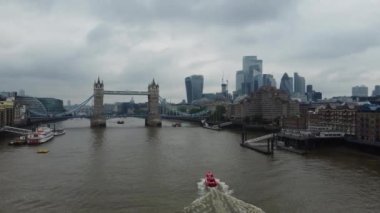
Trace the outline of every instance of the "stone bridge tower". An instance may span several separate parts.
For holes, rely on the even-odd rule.
[[[99,76],[97,82],[94,82],[94,103],[93,114],[91,118],[91,127],[106,127],[106,120],[104,114],[103,98],[104,96],[104,86],[103,82],[104,81],[100,82]]]
[[[152,82],[149,86],[148,84],[148,114],[146,119],[145,120],[145,125],[148,126],[155,127],[159,127],[162,125],[161,120],[159,109],[159,85],[155,83],[154,78]]]

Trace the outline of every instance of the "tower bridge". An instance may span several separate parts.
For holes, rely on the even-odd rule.
[[[35,100],[32,106],[28,106],[26,110],[28,115],[28,119],[35,122],[48,121],[60,119],[66,119],[80,117],[90,118],[92,127],[106,127],[106,119],[112,118],[108,115],[105,115],[103,102],[104,98],[104,95],[139,95],[148,97],[148,105],[147,103],[148,112],[143,114],[129,116],[145,117],[145,126],[161,126],[161,118],[170,119],[179,119],[184,120],[199,121],[206,118],[210,115],[210,110],[206,109],[194,113],[190,113],[180,110],[176,104],[167,103],[166,99],[159,96],[159,85],[153,80],[148,86],[148,91],[118,91],[104,90],[104,83],[99,78],[94,82],[93,89],[93,94],[86,99],[80,104],[69,110],[61,113],[53,114],[49,114],[42,104]],[[77,115],[77,113],[93,99],[93,104],[92,113],[85,115]],[[37,104],[40,108],[33,107]]]
[[[104,95],[144,95],[148,96],[148,111],[147,116],[145,119],[145,125],[147,126],[158,127],[162,125],[161,120],[159,106],[159,85],[155,83],[154,79],[148,86],[148,91],[110,91],[104,90],[104,83],[98,78],[97,82],[94,82],[94,92],[93,96],[94,100],[94,105],[93,114],[91,120],[91,127],[106,127],[106,118],[104,114],[103,115],[104,110],[104,106],[103,102],[104,98]]]

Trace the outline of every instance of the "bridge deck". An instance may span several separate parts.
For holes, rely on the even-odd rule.
[[[104,91],[104,95],[149,95],[149,92],[145,91]]]

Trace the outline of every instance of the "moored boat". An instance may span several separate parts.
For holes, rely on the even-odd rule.
[[[9,145],[22,145],[26,144],[26,137],[24,136],[20,136],[20,137],[14,140],[11,140],[9,143]]]
[[[205,121],[207,120],[202,120],[201,123],[202,123],[202,127],[208,129],[215,130],[219,130],[217,131],[221,130],[220,126],[218,125],[210,125]]]
[[[47,142],[53,138],[54,136],[53,130],[47,127],[38,127],[35,132],[32,133],[27,136],[27,144],[32,145],[40,144],[43,143]]]
[[[174,124],[173,122],[172,127],[181,127],[181,123],[177,122],[175,123]]]
[[[58,129],[54,130],[53,134],[54,132],[54,136],[57,136],[65,134],[65,130],[63,129]]]

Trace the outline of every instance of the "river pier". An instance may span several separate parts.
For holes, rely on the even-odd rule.
[[[247,133],[245,128],[243,126],[243,130],[241,136],[241,141],[240,145],[243,147],[253,150],[266,155],[272,155],[274,152],[274,144],[276,140],[276,135],[272,133],[262,136],[250,139],[247,139]]]

